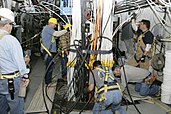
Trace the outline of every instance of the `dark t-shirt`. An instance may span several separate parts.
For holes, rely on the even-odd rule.
[[[146,44],[152,44],[153,43],[154,35],[149,31],[147,32],[146,32],[143,38],[143,42]]]

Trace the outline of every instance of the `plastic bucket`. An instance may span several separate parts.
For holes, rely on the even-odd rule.
[[[171,73],[169,73],[165,71],[162,73],[164,74],[163,77],[163,84],[166,86],[170,86],[171,88]]]
[[[163,84],[166,86],[170,86],[171,88],[171,77],[170,79],[166,78],[163,79]]]
[[[165,69],[164,67],[163,72],[163,73],[165,77],[163,78],[168,77],[170,77],[171,79],[171,68],[170,71]]]
[[[161,91],[162,89],[161,94],[161,100],[162,102],[167,104],[171,104],[171,87],[169,86],[167,86],[163,84],[161,86]]]
[[[165,70],[170,70],[171,66],[171,50],[167,50],[165,53]]]
[[[164,69],[168,71],[171,70],[170,67],[171,69],[171,61],[165,61],[165,64]],[[171,59],[171,58],[170,57],[170,59]]]
[[[168,56],[170,56],[171,58],[171,50],[169,50],[165,51],[166,58]]]

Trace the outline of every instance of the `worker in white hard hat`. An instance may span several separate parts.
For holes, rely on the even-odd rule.
[[[51,61],[57,52],[56,40],[54,40],[68,32],[71,25],[69,24],[64,25],[64,30],[58,31],[53,30],[55,29],[58,23],[57,24],[57,19],[52,17],[48,20],[48,25],[46,25],[42,31],[42,41],[41,46],[43,50],[43,54],[46,67],[47,72],[45,78],[45,83],[47,86],[50,82],[51,84],[52,76],[53,69],[53,65],[52,63],[48,69],[48,67]]]
[[[10,114],[24,114],[24,101],[23,97],[25,96],[19,96],[19,91],[21,86],[25,87],[28,85],[29,81],[28,77],[29,69],[26,68],[26,66],[23,55],[23,51],[19,42],[14,36],[10,35],[14,22],[14,13],[10,10],[6,8],[0,8],[0,113],[3,114],[8,114],[8,111],[10,111]],[[22,84],[20,87],[20,82],[22,82]]]

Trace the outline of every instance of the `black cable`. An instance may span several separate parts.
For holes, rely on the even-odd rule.
[[[135,104],[132,98],[128,87],[128,83],[125,70],[124,65],[124,63],[122,59],[121,60],[121,61],[123,65],[122,68],[123,66],[123,71],[126,85],[126,88],[129,96],[133,104],[133,105],[138,112],[140,114],[141,114],[141,113]],[[119,50],[116,46],[116,48],[121,58],[121,55]]]
[[[92,96],[91,97],[88,101],[83,107],[79,113],[80,114],[84,111],[84,109],[90,102],[94,96],[95,95],[90,95]],[[95,85],[93,89],[93,94],[95,93],[94,92],[96,84],[95,77],[93,72],[90,68],[90,71],[92,74],[94,82],[94,86]]]
[[[86,57],[87,56],[83,57],[80,51],[76,46],[75,44],[75,46],[76,50],[82,59],[81,65],[80,66],[77,71],[77,74],[79,72],[84,64],[85,63],[87,63],[85,61]],[[75,103],[73,103],[75,104],[71,106],[69,110],[66,111],[66,114],[67,114],[73,110],[73,109],[79,101],[81,97],[81,93],[80,96],[78,96]],[[82,111],[89,102],[87,102],[85,106],[83,108],[80,113],[82,112]],[[103,38],[105,38],[111,41],[109,38],[105,37]],[[68,101],[71,101],[72,97],[71,99]],[[70,85],[68,86],[71,86],[71,82]],[[81,42],[79,41],[78,41],[79,43]],[[86,56],[88,54],[87,52]],[[74,96],[75,95],[71,96],[74,97]],[[80,90],[82,87],[81,85],[81,87]],[[79,46],[78,44],[77,46]],[[76,41],[75,40],[75,42],[76,42]],[[78,56],[77,55],[77,57],[78,57]],[[73,82],[73,79],[72,80]],[[64,97],[64,96],[63,95],[63,97]],[[134,102],[133,101],[133,103],[134,103]],[[45,106],[46,106],[46,105],[45,104]],[[47,110],[48,112],[48,109]]]
[[[84,62],[86,58],[86,56],[84,58],[81,53],[77,47],[75,47],[79,54],[80,54],[81,58],[83,58],[83,62],[81,63],[85,63]],[[84,109],[89,102],[87,102],[84,106],[82,110]],[[77,69],[80,69],[81,68],[83,64],[81,64],[81,67]],[[77,41],[78,42],[81,44],[81,42],[79,41]],[[69,113],[72,109],[69,111],[68,111]],[[85,54],[87,55],[89,53]],[[83,84],[82,88],[84,86]],[[75,39],[75,43],[76,41]],[[88,47],[89,47],[89,46],[88,45]],[[75,105],[76,105],[76,104],[75,103]],[[73,106],[74,108],[74,105]]]
[[[45,92],[47,96],[47,91],[44,91],[44,86],[45,82],[44,84],[45,80],[45,76],[47,75],[47,72],[51,66],[53,62],[53,58],[47,67],[45,71],[45,72],[44,78],[42,84],[42,89],[43,99],[45,106],[46,109],[48,114],[50,114],[49,111],[49,109],[48,109],[46,101],[44,92]],[[48,85],[46,85],[46,88],[47,88]],[[59,54],[59,53],[58,52],[58,54]],[[56,56],[57,56],[57,55],[56,54]],[[47,90],[48,89],[46,89],[46,90]]]
[[[73,110],[71,109],[75,106],[80,99],[78,99],[77,102],[75,102],[73,106],[71,106],[73,107],[69,109],[71,110],[69,110],[65,113],[68,113]],[[80,70],[84,62],[85,61],[83,61],[80,67],[80,69],[79,67],[77,72]],[[86,57],[85,56],[85,58],[86,58]],[[73,81],[73,80],[72,79],[72,81]],[[70,84],[71,84],[71,83],[70,82]],[[72,98],[71,97],[71,99],[72,99]]]
[[[48,99],[50,101],[53,103],[53,102],[50,98],[47,93],[47,88],[47,86],[45,90],[46,90],[45,92]],[[53,59],[57,59],[56,58],[59,54],[59,53],[51,60],[54,62],[56,61]],[[71,86],[72,80],[71,83],[70,82],[69,87]],[[51,63],[48,65],[51,65],[52,61]],[[75,60],[74,58],[73,62]],[[71,61],[71,63],[70,66],[72,63]],[[65,97],[64,95],[63,98]],[[48,70],[48,69],[47,68],[47,70]],[[60,71],[60,73],[61,73],[61,72]],[[65,93],[65,95],[66,95],[66,94]],[[43,95],[43,97],[44,97],[44,96]]]
[[[70,113],[68,112],[72,111],[73,107],[77,104],[80,99],[80,95],[79,98],[78,97],[77,102],[73,103],[75,104],[70,108],[71,109],[66,112],[66,113]],[[48,67],[47,69],[48,71],[49,67],[52,63],[53,60],[54,63],[54,58],[56,58],[56,55],[52,60]],[[84,62],[83,60],[82,64],[79,69],[81,69],[82,66]],[[46,96],[48,96],[47,94],[47,86],[46,89]],[[45,104],[45,106],[47,106],[46,103],[46,101],[44,100]],[[47,98],[52,102],[49,98],[49,97]],[[47,107],[46,107],[47,109],[47,111],[49,111]],[[43,98],[44,98],[44,94],[43,93]],[[70,86],[72,82],[71,82],[69,86]],[[78,48],[76,46],[74,47]],[[77,49],[77,50],[78,50],[79,49]],[[86,60],[86,57],[85,58]],[[78,69],[78,71],[79,71],[79,70]],[[74,95],[73,94],[73,96],[74,96]],[[63,95],[63,97],[64,97],[64,96]],[[72,98],[71,97],[71,99],[72,99]]]
[[[92,95],[90,99],[85,105],[84,105],[82,109],[79,113],[80,114],[82,113],[84,109],[89,103],[93,97]],[[94,84],[96,84],[95,77],[94,76],[94,72],[93,74],[92,70],[89,71],[91,72],[93,76]],[[106,37],[100,37],[103,38],[107,39],[112,42],[112,40]],[[95,89],[95,85],[93,89],[94,91]],[[98,38],[99,38],[99,37],[98,36]],[[92,40],[92,42],[93,42],[93,41]],[[90,42],[90,44],[91,44],[91,43]],[[88,49],[89,49],[89,48],[88,47]]]
[[[45,95],[44,92],[45,92],[48,99],[51,101],[49,98],[47,94],[47,89],[46,89],[46,91],[44,91],[44,82],[45,82],[45,77],[47,75],[47,72],[49,69],[52,63],[56,61],[54,59],[56,59],[56,58],[60,53],[57,53],[54,58],[51,61],[47,67],[45,72],[44,78],[42,83],[42,94],[43,94],[43,101],[44,101],[45,107],[46,108],[48,114],[51,114],[49,113],[49,109],[48,110],[47,103],[46,103]],[[48,86],[48,85],[47,85]],[[47,87],[46,88],[47,88]]]
[[[88,102],[87,102],[79,113],[80,114],[82,113],[84,109],[89,103],[93,97],[92,95],[90,99]],[[91,69],[91,73],[93,74],[94,84],[96,83],[95,80],[94,74],[93,73]],[[100,37],[103,38],[107,39],[112,42],[112,40],[106,37]],[[95,85],[94,88],[93,90],[95,90]]]
[[[126,86],[126,88],[128,92],[128,94],[134,106],[138,112],[140,114],[141,114],[141,113],[137,107],[136,106],[131,96],[128,86],[127,79],[125,71],[124,64],[123,60],[121,59],[123,69],[124,75]],[[112,42],[112,40],[107,37],[103,36],[103,38],[107,39]],[[121,57],[121,55],[119,49],[116,47],[117,50],[120,57]]]
[[[44,90],[44,83],[45,79],[44,77],[42,84],[42,90],[43,100],[45,105],[46,111],[48,114],[50,114],[49,111],[49,109],[48,109],[45,97]],[[46,72],[47,72],[47,71],[46,70]],[[46,73],[45,72],[45,74],[46,74]]]
[[[125,71],[124,64],[123,60],[121,58],[121,61],[123,69],[124,75],[126,86],[127,91],[132,102],[135,108],[138,112],[140,114],[141,114],[141,113],[137,107],[136,106],[132,98],[129,90],[128,85],[127,79]],[[107,37],[103,36],[103,38],[107,39],[112,42],[112,40]],[[117,50],[120,57],[121,57],[121,55],[119,49],[116,47]]]
[[[91,100],[94,96],[92,95],[90,99],[89,99],[87,103],[86,101],[86,103],[83,107],[79,113],[80,114],[82,113],[85,107],[89,104]],[[92,72],[94,82],[95,84],[95,79],[94,74],[89,66],[87,65],[89,67],[91,74]],[[89,50],[90,45],[91,47],[91,42],[87,47],[87,50]],[[81,54],[82,53],[78,51],[81,57],[84,58]],[[88,53],[86,53],[85,58],[87,57]],[[95,89],[95,85],[93,89],[94,91]],[[88,64],[86,61],[85,62]],[[92,42],[93,42],[93,41],[92,40]],[[94,92],[93,91],[93,93],[94,93]]]

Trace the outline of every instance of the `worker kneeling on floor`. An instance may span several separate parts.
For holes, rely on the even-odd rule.
[[[152,76],[150,75],[146,77],[143,81],[144,82],[138,83],[137,82],[135,86],[135,90],[137,93],[138,91],[140,95],[143,96],[149,96],[147,95],[152,96],[157,96],[157,95],[159,92],[159,86],[157,80],[156,81],[155,76]]]
[[[118,111],[121,114],[126,114],[125,110],[121,107],[122,95],[119,84],[117,82],[111,69],[107,67],[103,67],[101,63],[101,61],[95,61],[93,64],[93,70],[94,71],[90,72],[89,84],[88,91],[93,91],[95,85],[95,94],[96,102],[93,108],[93,114],[112,114],[116,112],[114,111]],[[111,106],[111,110],[110,108]]]

